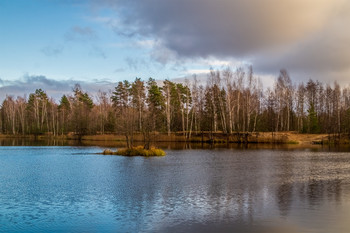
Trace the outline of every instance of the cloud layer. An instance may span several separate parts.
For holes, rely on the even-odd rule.
[[[123,0],[104,0],[95,2],[94,7],[107,7],[116,11],[119,20],[115,27],[115,31],[131,36],[140,36],[158,39],[155,55],[155,60],[166,61],[175,54],[178,58],[203,58],[212,56],[220,58],[233,58],[252,61],[258,71],[270,73],[277,72],[281,68],[290,69],[292,73],[302,76],[312,75],[319,76],[314,78],[326,80],[334,77],[344,81],[349,72],[350,59],[350,48],[348,41],[350,33],[347,29],[347,25],[350,21],[350,3],[345,0],[287,0],[283,1],[277,0],[179,0],[175,1],[153,0],[144,1],[140,0],[131,1]]]
[[[87,91],[92,97],[95,97],[99,90],[106,92],[114,88],[117,84],[107,81],[96,81],[90,82],[75,80],[62,80],[58,81],[53,79],[47,78],[46,76],[26,75],[21,79],[13,81],[0,79],[0,101],[2,102],[6,97],[6,95],[10,95],[15,97],[19,96],[23,97],[35,92],[35,90],[40,88],[44,90],[49,96],[55,99],[55,101],[59,101],[63,94],[70,95],[72,94],[72,91],[75,84],[80,84],[83,90]]]

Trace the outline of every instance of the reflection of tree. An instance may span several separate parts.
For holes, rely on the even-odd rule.
[[[342,180],[338,178],[335,179],[331,180],[327,182],[327,189],[328,199],[332,201],[333,197],[338,204],[341,200],[340,201],[342,188]]]
[[[310,179],[304,186],[300,187],[299,191],[301,199],[303,200],[307,200],[310,206],[316,206],[326,198],[330,201],[334,201],[338,202],[342,201],[340,200],[342,188],[341,189],[342,184],[342,180],[338,178],[335,179],[327,180]]]
[[[307,195],[309,203],[312,206],[316,205],[321,201],[323,200],[324,193],[325,189],[325,185],[323,180],[310,179],[308,183],[307,190]]]
[[[289,211],[290,211],[293,200],[293,166],[294,164],[293,157],[284,155],[286,156],[281,157],[282,161],[281,160],[282,164],[280,166],[280,180],[281,178],[280,184],[277,189],[276,191],[277,201],[280,212],[280,214],[284,217],[288,215]]]
[[[293,196],[293,184],[291,183],[284,183],[286,184],[281,184],[277,189],[277,197],[278,205],[280,212],[281,215],[285,217],[286,216],[287,216],[291,208]]]
[[[311,206],[317,206],[325,201],[326,198],[330,202],[340,202],[341,195],[342,189],[342,179],[339,178],[340,168],[344,161],[340,160],[339,162],[336,158],[332,158],[320,156],[315,156],[310,158],[309,164],[307,169],[309,170],[309,177],[308,181],[303,184],[298,190],[300,198],[303,202],[307,202]],[[303,172],[307,173],[306,171]],[[336,171],[336,173],[333,172]]]

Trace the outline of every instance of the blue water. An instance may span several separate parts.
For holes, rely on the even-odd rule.
[[[348,232],[350,228],[347,223],[350,198],[350,154],[343,152],[317,152],[305,151],[217,149],[209,150],[167,150],[167,156],[158,158],[107,156],[95,154],[103,149],[98,147],[0,147],[0,232],[7,232],[192,232],[196,232],[201,227],[215,231],[216,227],[227,226],[228,230],[239,225],[254,225],[281,226],[290,228],[297,232]]]

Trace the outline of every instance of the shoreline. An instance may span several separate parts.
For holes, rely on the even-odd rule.
[[[284,145],[289,144],[306,146],[307,145],[345,145],[350,144],[350,139],[349,135],[339,135],[317,134],[304,134],[293,132],[266,132],[244,133],[243,132],[230,134],[230,135],[218,132],[214,133],[209,132],[193,133],[190,138],[186,138],[181,132],[177,133],[171,133],[169,137],[166,133],[153,132],[151,142],[156,143],[168,142],[171,143],[198,143],[221,144],[279,144]],[[50,134],[42,135],[14,135],[0,134],[0,139],[19,139],[42,140],[71,140],[76,141],[117,142],[122,143],[126,141],[124,136],[119,134],[109,134],[87,135],[80,137],[74,134],[60,135],[55,136]],[[134,133],[134,142],[139,143],[144,142],[143,135],[140,133]]]

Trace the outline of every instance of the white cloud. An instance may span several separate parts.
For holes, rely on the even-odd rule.
[[[134,43],[140,47],[147,48],[153,48],[156,44],[157,43],[156,40],[152,39],[144,39],[146,40],[141,40],[135,42],[137,43]]]
[[[210,70],[208,69],[190,69],[189,71],[188,69],[186,73],[189,74],[206,74],[210,72]]]

